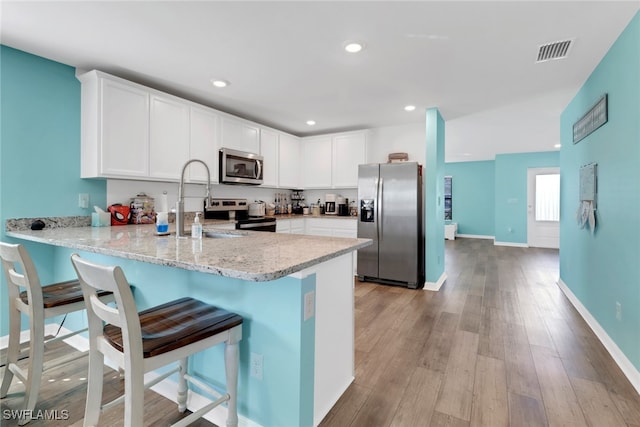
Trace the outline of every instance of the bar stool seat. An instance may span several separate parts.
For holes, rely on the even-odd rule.
[[[43,371],[63,365],[86,355],[87,353],[74,352],[50,361],[44,362],[45,346],[53,342],[65,339],[87,330],[86,328],[44,341],[44,319],[86,309],[80,284],[78,279],[42,286],[33,262],[24,245],[0,242],[0,257],[8,285],[9,319],[9,339],[6,364],[0,388],[0,398],[6,397],[14,376],[18,377],[25,384],[25,395],[21,408],[22,417],[18,421],[21,426],[30,421],[29,415],[34,409],[37,402],[41,379]],[[20,351],[21,313],[29,316],[30,328],[30,344],[27,350]],[[100,290],[96,296],[106,303],[114,301],[114,295],[110,292]],[[25,371],[16,364],[28,350],[29,364]]]
[[[85,411],[84,426],[96,426],[99,420],[100,412],[124,401],[124,426],[143,426],[144,402],[144,389],[156,384],[173,373],[178,373],[179,380],[177,398],[179,412],[185,412],[188,389],[187,382],[194,384],[216,398],[202,408],[179,421],[173,426],[186,426],[216,407],[227,402],[227,427],[237,426],[237,382],[239,358],[238,344],[242,337],[242,326],[243,318],[239,315],[188,297],[169,302],[138,313],[128,282],[119,266],[104,266],[90,262],[75,254],[70,257],[79,277],[87,307],[90,341],[89,376]],[[222,394],[188,372],[188,356],[221,343],[225,344],[226,391]],[[124,371],[125,385],[124,395],[102,406],[103,372],[104,356]],[[113,292],[116,300],[116,309],[106,306],[97,298],[96,289],[104,289]],[[177,367],[144,384],[144,374],[174,362],[179,362]]]
[[[156,356],[223,332],[242,323],[242,317],[234,313],[204,303],[198,300],[187,297],[145,310],[139,313],[144,358]],[[112,325],[106,325],[104,329],[104,336],[109,343],[119,351],[124,351],[121,329]]]
[[[41,287],[44,308],[50,308],[62,306],[68,306],[71,304],[77,304],[80,310],[85,308],[84,299],[80,283],[78,279],[74,279],[53,284]],[[20,292],[20,298],[24,304],[28,304],[28,295],[27,291]],[[105,297],[112,294],[111,292],[103,291],[98,291],[98,297]]]

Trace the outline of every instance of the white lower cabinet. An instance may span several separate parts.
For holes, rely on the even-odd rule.
[[[303,219],[291,219],[290,222],[290,233],[293,234],[305,234],[305,220]]]
[[[279,233],[284,233],[289,234],[290,232],[290,228],[291,220],[287,219],[277,219],[276,222],[276,232]]]

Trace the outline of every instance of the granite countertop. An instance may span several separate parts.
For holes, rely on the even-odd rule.
[[[371,244],[370,239],[341,238],[231,230],[217,230],[221,234],[243,236],[235,238],[212,238],[192,239],[188,237],[177,239],[175,235],[157,236],[153,224],[104,227],[80,227],[46,228],[42,230],[7,230],[6,235],[15,238],[118,257],[251,281],[268,281],[283,277]],[[215,224],[204,223],[204,231],[215,230]]]

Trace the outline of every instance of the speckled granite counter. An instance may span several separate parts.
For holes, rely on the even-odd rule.
[[[277,279],[369,245],[371,241],[367,239],[334,238],[261,232],[218,230],[224,234],[241,234],[239,238],[204,238],[200,241],[189,238],[176,239],[174,235],[157,237],[154,225],[125,225],[127,226],[49,228],[38,231],[29,230],[7,231],[7,236],[47,244],[151,263],[252,281],[268,281]],[[215,225],[205,224],[204,230],[215,230]]]

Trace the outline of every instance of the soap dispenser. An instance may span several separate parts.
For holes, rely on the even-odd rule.
[[[191,228],[191,236],[192,238],[201,239],[202,237],[202,225],[199,218],[200,212],[196,212],[195,218]]]

